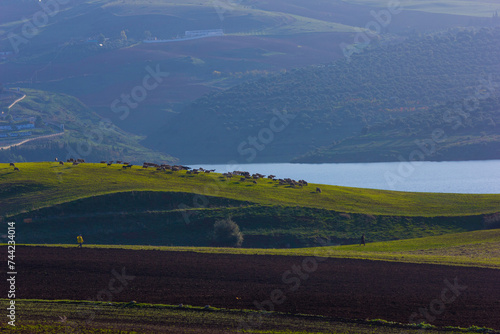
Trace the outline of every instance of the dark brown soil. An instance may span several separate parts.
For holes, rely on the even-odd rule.
[[[168,304],[203,305],[225,308],[256,309],[261,305],[266,309],[294,313],[313,314],[352,319],[382,319],[406,323],[423,321],[439,326],[483,326],[500,329],[500,270],[343,259],[330,259],[319,261],[313,258],[273,256],[219,255],[182,252],[116,250],[112,249],[21,247],[16,247],[17,284],[17,299],[55,299],[131,301]],[[136,278],[118,279],[114,273],[123,273]],[[454,286],[455,280],[459,287],[455,295],[445,280]],[[0,289],[7,291],[6,280],[1,280]],[[2,258],[7,259],[6,247],[1,247]]]

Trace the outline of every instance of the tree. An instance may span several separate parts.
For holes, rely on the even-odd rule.
[[[43,126],[43,121],[41,116],[39,115],[37,115],[35,119],[35,127],[39,128]]]
[[[243,242],[243,235],[238,226],[229,216],[229,218],[221,220],[215,222],[213,234],[212,238],[214,243],[218,246],[233,247],[240,247]]]
[[[128,39],[125,31],[123,29],[121,32],[121,39],[125,41]]]
[[[102,33],[98,35],[97,38],[98,43],[102,44],[104,43],[106,39],[104,35],[104,33],[103,35]]]

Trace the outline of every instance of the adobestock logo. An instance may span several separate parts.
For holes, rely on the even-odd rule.
[[[373,10],[370,11],[370,15],[376,20],[369,21],[365,26],[365,30],[356,34],[352,44],[341,43],[340,48],[348,63],[351,61],[351,57],[353,53],[360,53],[371,43],[372,39],[378,36],[382,33],[382,29],[390,25],[394,16],[402,12],[401,4],[399,0],[390,0],[387,5],[387,9],[384,9],[377,12]]]
[[[14,51],[16,54],[20,51],[19,47],[24,44],[28,44],[30,39],[36,36],[40,31],[40,29],[48,25],[50,18],[56,16],[60,11],[60,6],[68,4],[70,0],[40,0],[36,3],[42,8],[34,14],[31,19],[23,18],[23,24],[21,28],[21,34],[11,33],[8,34],[8,38]]]
[[[134,109],[138,107],[140,103],[146,99],[149,91],[156,89],[163,81],[163,78],[170,76],[168,72],[163,72],[160,70],[160,66],[158,63],[155,70],[149,66],[146,67],[147,75],[145,75],[142,81],[142,85],[138,85],[131,89],[130,94],[121,93],[120,99],[116,99],[112,102],[110,107],[113,112],[117,114],[120,113],[120,120],[124,120],[130,115],[130,109]]]

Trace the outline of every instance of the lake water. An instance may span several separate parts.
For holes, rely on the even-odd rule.
[[[280,178],[304,179],[308,182],[343,186],[378,189],[417,192],[464,193],[500,193],[500,160],[488,160],[486,161],[420,162],[411,163],[407,162],[361,163],[298,164],[282,163],[256,164],[224,165],[215,165],[195,164],[189,166],[196,168],[216,169],[216,172],[222,173],[236,170],[247,171],[251,173],[272,174]]]

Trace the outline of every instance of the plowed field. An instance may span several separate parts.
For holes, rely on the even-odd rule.
[[[453,325],[465,327],[475,325],[500,329],[500,270],[345,259],[321,259],[298,257],[207,254],[184,252],[144,251],[110,249],[27,247],[18,247],[16,249],[17,283],[17,298],[131,301],[168,304],[203,305],[225,308],[254,309],[261,308],[285,312],[323,315],[342,318],[363,319],[373,319],[377,318],[406,323],[423,321],[439,326]],[[0,287],[3,291],[7,291],[6,281],[2,280]],[[1,247],[2,258],[7,258],[6,247]]]

